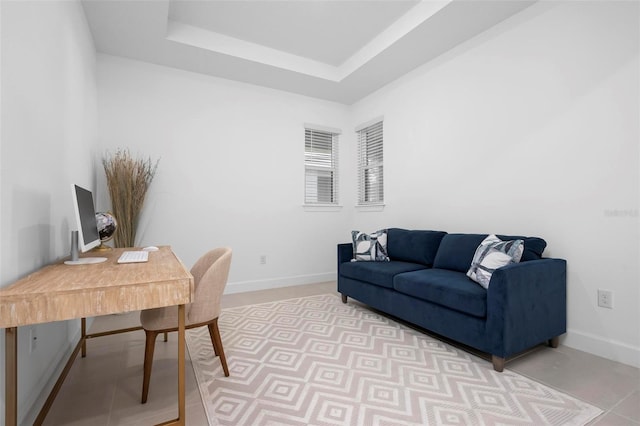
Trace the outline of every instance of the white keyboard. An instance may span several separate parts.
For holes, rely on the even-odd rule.
[[[133,263],[148,262],[148,251],[124,251],[119,258],[117,262],[120,263]]]

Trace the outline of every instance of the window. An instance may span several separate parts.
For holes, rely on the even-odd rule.
[[[383,184],[384,180],[383,165],[383,121],[378,121],[373,124],[359,127],[356,130],[358,137],[358,205],[379,205],[384,203],[384,193]]]
[[[338,141],[339,131],[317,130],[313,128],[305,128],[305,204],[314,205],[337,205],[338,201]]]

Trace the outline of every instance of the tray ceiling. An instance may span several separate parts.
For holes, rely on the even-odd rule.
[[[98,51],[104,53],[291,92],[323,99],[350,104],[529,6],[534,1],[445,0],[441,1],[389,0],[359,1],[355,0],[331,1],[312,0],[212,1],[166,0],[140,1],[84,0],[82,4]]]

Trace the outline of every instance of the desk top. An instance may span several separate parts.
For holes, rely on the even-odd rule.
[[[102,315],[190,303],[192,299],[194,288],[193,277],[168,246],[163,246],[157,251],[149,253],[149,262],[140,263],[118,264],[117,259],[125,249],[116,249],[105,251],[86,253],[80,257],[107,257],[107,262],[84,265],[66,265],[62,262],[46,266],[35,272],[0,290],[0,328],[4,328]]]

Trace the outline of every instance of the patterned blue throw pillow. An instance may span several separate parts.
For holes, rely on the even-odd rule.
[[[358,231],[352,231],[353,249],[353,261],[390,261],[387,252],[387,230],[383,229],[370,234]]]
[[[518,263],[522,256],[524,249],[524,240],[501,241],[496,235],[489,235],[480,245],[476,250],[471,266],[466,275],[486,289],[488,289],[491,277],[494,271],[499,268],[512,263]]]

